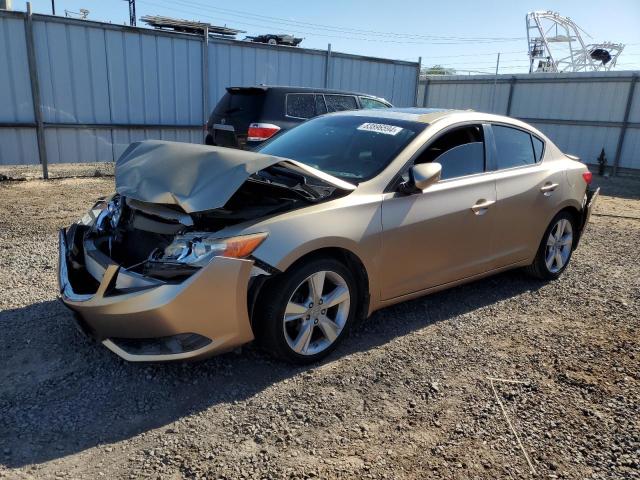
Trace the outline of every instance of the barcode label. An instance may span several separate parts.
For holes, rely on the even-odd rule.
[[[404,128],[396,126],[384,124],[374,123],[364,123],[357,128],[358,130],[367,131],[385,134],[390,135],[397,135]]]

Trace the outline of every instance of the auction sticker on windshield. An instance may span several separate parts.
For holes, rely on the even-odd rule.
[[[390,135],[397,135],[404,128],[396,126],[384,124],[374,123],[364,123],[358,127],[357,126],[357,130],[367,131],[385,134]]]

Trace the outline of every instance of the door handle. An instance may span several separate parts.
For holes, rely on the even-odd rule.
[[[548,183],[546,184],[540,188],[540,191],[544,193],[545,196],[550,196],[553,191],[560,185],[556,183]]]
[[[495,201],[491,200],[479,199],[471,208],[472,211],[477,215],[481,215],[485,214],[490,206],[496,203]]]

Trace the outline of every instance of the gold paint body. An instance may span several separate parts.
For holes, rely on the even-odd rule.
[[[360,259],[369,279],[369,313],[386,306],[505,270],[532,263],[545,230],[554,216],[565,207],[583,212],[586,186],[581,173],[588,171],[585,165],[566,156],[543,134],[529,125],[511,118],[474,112],[444,111],[413,116],[412,120],[430,124],[377,177],[360,184],[349,194],[340,198],[262,219],[228,227],[219,232],[220,237],[268,231],[269,236],[253,253],[253,257],[284,272],[297,260],[320,249],[346,249]],[[163,285],[133,293],[109,297],[101,294],[112,275],[118,274],[118,266],[106,268],[99,291],[89,298],[76,298],[66,276],[64,257],[61,253],[60,281],[63,301],[81,315],[97,337],[118,354],[129,360],[166,360],[202,357],[230,349],[254,339],[246,303],[253,261],[218,257],[180,285]],[[483,123],[510,125],[532,132],[546,142],[543,159],[537,164],[440,181],[414,195],[401,194],[388,188],[396,176],[410,168],[412,158],[439,135],[456,126]],[[162,358],[138,358],[120,350],[109,341],[110,337],[143,338],[166,336],[185,332],[198,333],[214,341],[199,351]],[[343,112],[338,115],[375,115],[370,112]],[[557,185],[548,196],[542,188],[549,185]],[[488,206],[478,213],[477,204]]]

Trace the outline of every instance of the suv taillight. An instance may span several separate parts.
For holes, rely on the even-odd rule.
[[[592,173],[589,171],[582,173],[582,176],[586,184],[589,185],[592,181]]]
[[[250,123],[248,131],[247,141],[263,141],[268,139],[277,133],[281,129],[277,125],[265,123]]]

